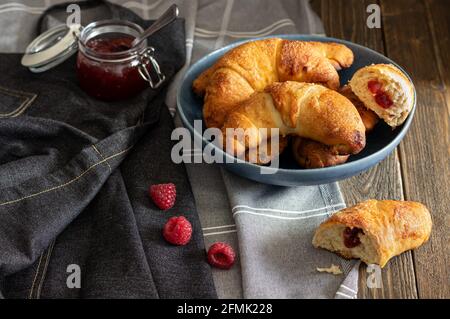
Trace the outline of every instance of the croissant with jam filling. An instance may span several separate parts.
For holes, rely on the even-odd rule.
[[[373,111],[389,125],[392,127],[397,127],[403,123],[412,109],[414,104],[414,89],[413,85],[406,75],[394,65],[388,64],[377,64],[368,66],[358,70],[352,78],[349,84],[352,90],[365,106]]]
[[[428,240],[431,232],[432,222],[429,211],[423,204],[409,201],[377,200],[368,200],[352,207],[341,210],[319,226],[313,238],[313,245],[317,248],[323,248],[337,253],[346,258],[359,258],[367,264],[377,264],[384,268],[389,259],[404,252],[418,247]]]

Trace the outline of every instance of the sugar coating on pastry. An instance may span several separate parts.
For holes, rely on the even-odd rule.
[[[372,110],[389,125],[392,127],[400,126],[405,120],[412,109],[414,104],[414,88],[411,82],[405,74],[392,64],[377,64],[365,67],[357,71],[351,79],[349,84],[352,90],[364,104],[368,108]]]
[[[214,127],[221,128],[228,114],[239,104],[246,100],[255,92],[262,92],[267,86],[276,82],[295,81],[322,84],[334,90],[338,88],[340,84],[338,70],[349,67],[353,63],[354,57],[353,52],[343,44],[333,43],[288,40],[279,38],[268,38],[266,39],[246,42],[230,50],[220,58],[209,68],[203,72],[193,81],[192,88],[195,93],[204,98],[203,116],[207,127]]]

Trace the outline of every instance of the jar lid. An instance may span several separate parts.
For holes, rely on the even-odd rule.
[[[74,24],[70,26],[65,25],[61,25],[50,29],[40,35],[29,44],[21,61],[22,65],[29,68],[31,71],[36,73],[45,71],[63,62],[78,50],[78,37],[82,27],[78,24]]]

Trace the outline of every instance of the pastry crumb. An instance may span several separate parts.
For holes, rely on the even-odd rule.
[[[319,272],[324,272],[329,273],[335,275],[339,275],[343,274],[343,273],[339,267],[339,266],[332,264],[330,267],[326,268],[317,268],[315,269]]]

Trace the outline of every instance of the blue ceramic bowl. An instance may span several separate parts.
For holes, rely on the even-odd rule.
[[[285,186],[314,185],[328,183],[345,179],[358,174],[372,167],[387,157],[396,147],[404,137],[412,121],[416,106],[415,104],[409,116],[403,125],[393,130],[387,125],[381,121],[371,133],[367,135],[367,143],[363,151],[356,155],[350,157],[347,163],[332,167],[313,169],[303,169],[299,167],[293,158],[290,149],[286,149],[280,157],[280,168],[276,169],[266,168],[274,174],[262,174],[260,166],[236,159],[212,144],[207,140],[203,138],[203,132],[194,128],[194,120],[202,120],[202,114],[203,100],[194,94],[192,90],[192,84],[195,78],[203,71],[215,63],[224,53],[246,41],[240,41],[227,46],[209,54],[190,67],[183,80],[177,96],[177,105],[180,116],[184,124],[191,132],[197,140],[201,140],[203,145],[210,144],[218,156],[223,159],[223,165],[229,170],[239,175],[258,182],[269,184]],[[294,40],[329,42],[335,42],[344,44],[352,50],[355,56],[355,61],[351,67],[339,72],[341,85],[347,83],[358,69],[371,64],[386,63],[394,64],[401,69],[396,63],[384,56],[368,48],[343,40],[318,36],[298,35],[278,35],[270,37],[279,37]],[[203,131],[205,127],[203,122]]]

